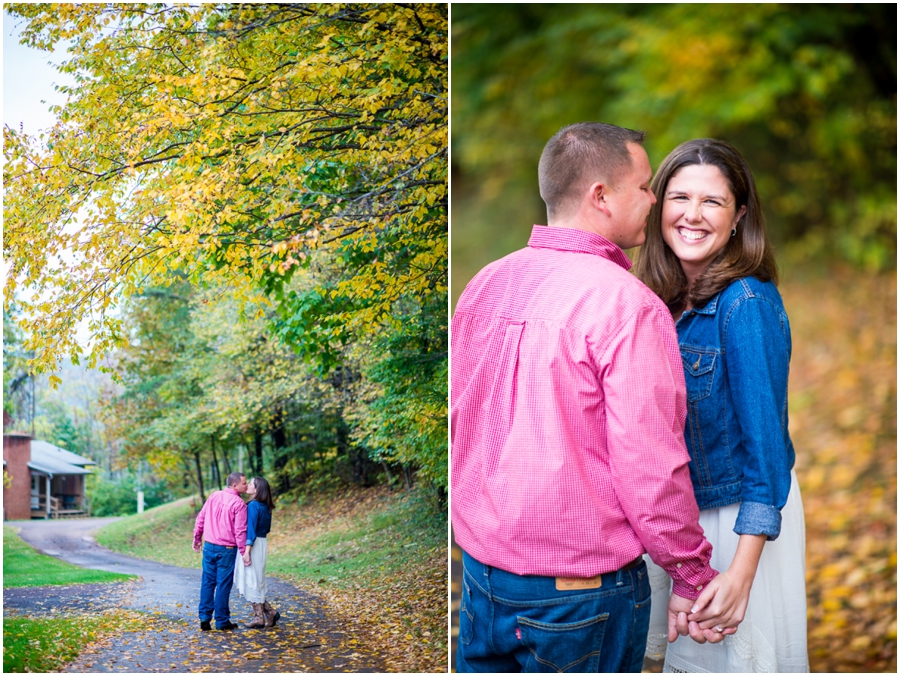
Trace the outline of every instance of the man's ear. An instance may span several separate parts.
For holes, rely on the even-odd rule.
[[[587,198],[590,202],[592,207],[609,217],[611,214],[607,198],[609,191],[608,186],[601,182],[594,182],[588,189]]]

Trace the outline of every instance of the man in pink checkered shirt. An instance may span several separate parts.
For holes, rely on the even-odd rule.
[[[648,630],[650,588],[643,556],[646,551],[672,577],[674,590],[669,605],[669,639],[690,633],[698,642],[723,640],[723,635],[686,622],[695,600],[717,573],[709,565],[711,547],[700,530],[683,435],[686,412],[685,388],[676,331],[667,307],[628,271],[632,264],[622,251],[643,244],[647,216],[656,199],[649,187],[652,174],[641,133],[599,123],[582,123],[563,128],[546,145],[539,166],[540,191],[548,210],[548,226],[534,226],[529,246],[487,266],[466,286],[453,317],[451,339],[451,484],[453,529],[465,561],[456,671],[521,671],[640,672]]]

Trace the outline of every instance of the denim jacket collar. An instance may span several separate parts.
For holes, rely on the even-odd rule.
[[[715,295],[707,302],[705,306],[698,308],[693,308],[693,310],[696,314],[711,315],[715,315],[717,311],[717,306],[721,295],[721,291]]]

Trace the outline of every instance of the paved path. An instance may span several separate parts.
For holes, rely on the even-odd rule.
[[[146,631],[126,632],[95,644],[65,669],[70,672],[269,672],[384,671],[382,660],[359,645],[365,641],[326,616],[322,600],[277,578],[268,577],[268,598],[283,616],[276,627],[269,629],[242,629],[229,632],[200,632],[198,614],[200,570],[171,566],[115,553],[97,544],[92,533],[115,518],[8,522],[24,540],[42,552],[83,567],[140,576],[138,581],[123,584],[4,589],[4,612],[39,616],[46,613],[89,612],[115,607],[148,613],[167,622]],[[232,621],[242,624],[251,616],[250,605],[235,590],[231,597]]]

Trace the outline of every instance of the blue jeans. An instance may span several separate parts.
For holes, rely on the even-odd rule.
[[[463,590],[459,615],[459,636],[456,667],[458,673],[471,672],[641,672],[649,624],[651,592],[646,565],[642,560],[637,566],[601,575],[601,586],[595,589],[557,591],[555,577],[520,576],[481,563],[463,551]]]
[[[201,587],[199,607],[199,618],[202,622],[211,620],[214,614],[217,628],[220,629],[230,621],[229,597],[233,583],[237,548],[225,546],[204,542],[203,549]]]

